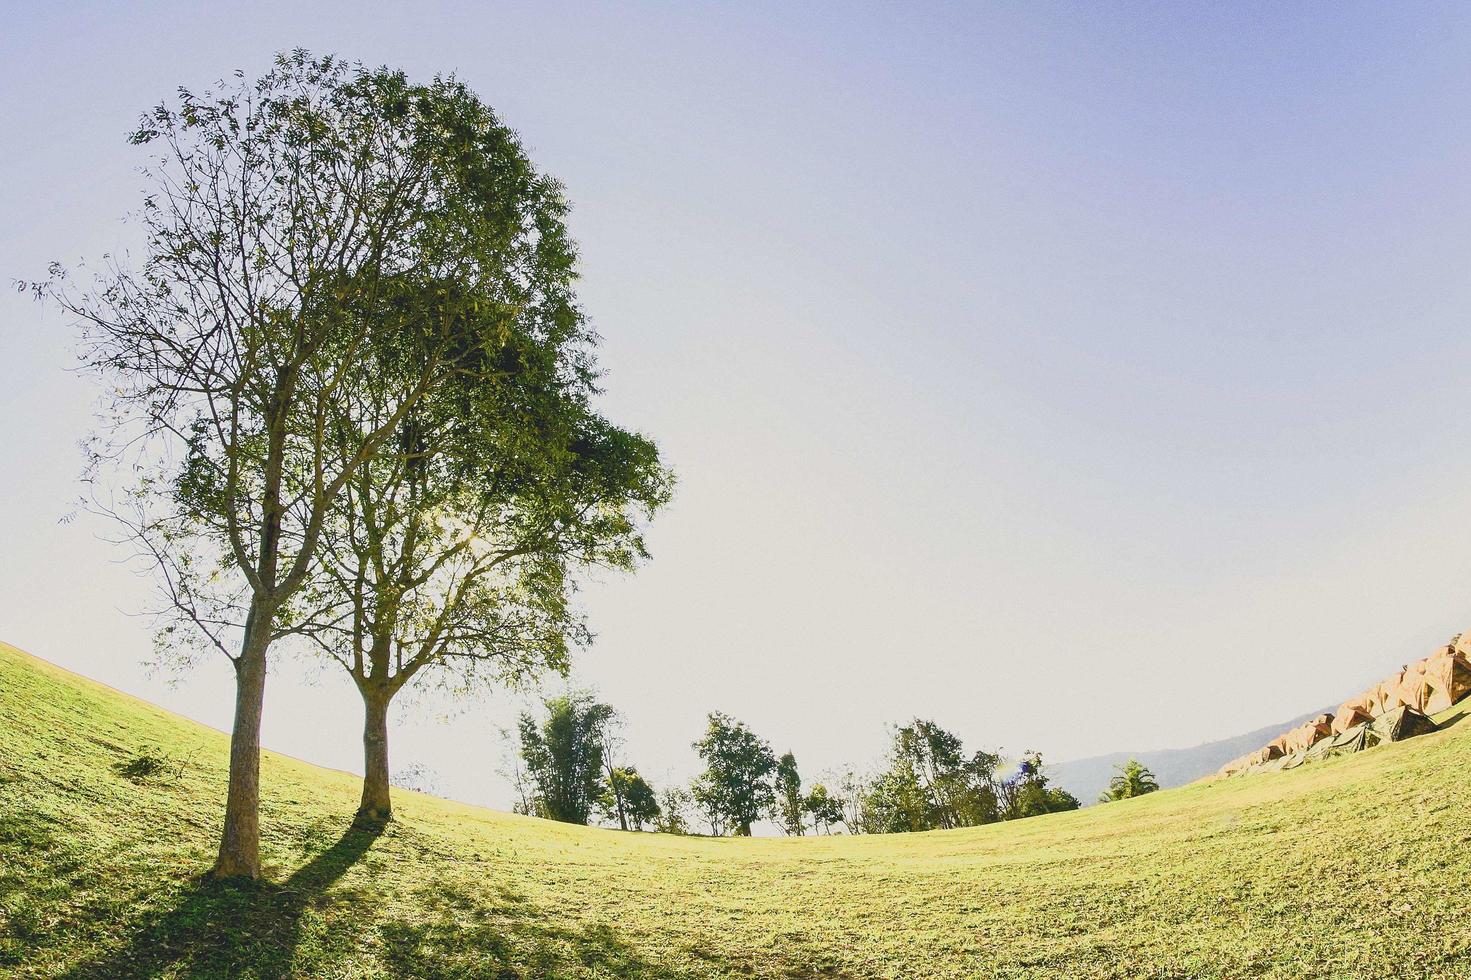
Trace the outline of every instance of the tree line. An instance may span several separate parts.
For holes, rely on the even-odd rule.
[[[520,718],[518,763],[512,769],[517,812],[583,825],[598,820],[625,829],[688,833],[696,822],[711,835],[751,836],[753,825],[766,818],[787,835],[824,834],[843,828],[848,833],[895,833],[966,827],[1076,809],[1081,803],[1065,790],[1050,784],[1040,752],[1028,751],[1010,764],[997,752],[966,752],[960,739],[934,722],[918,718],[894,730],[883,762],[874,773],[843,772],[832,789],[823,782],[805,783],[793,752],[776,755],[771,745],[743,723],[719,711],[709,714],[705,733],[691,745],[704,767],[688,787],[671,785],[659,792],[622,756],[623,742],[616,734],[619,714],[611,707],[586,693],[549,698],[540,717],[525,712]],[[1129,798],[1159,789],[1147,767],[1132,759],[1120,767],[1100,802]]]

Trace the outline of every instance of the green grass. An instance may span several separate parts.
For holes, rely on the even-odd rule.
[[[0,974],[24,977],[906,977],[1466,977],[1471,968],[1471,724],[1294,771],[1197,785],[1103,807],[969,830],[875,837],[715,840],[579,828],[484,810],[406,792],[396,795],[398,818],[379,834],[348,828],[358,793],[355,778],[267,752],[264,762],[263,845],[270,881],[248,888],[203,882],[222,812],[226,737],[0,645]],[[185,767],[137,762],[160,752]]]

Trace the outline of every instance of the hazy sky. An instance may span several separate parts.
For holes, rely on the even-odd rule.
[[[133,244],[141,154],[123,140],[136,115],[181,84],[196,87],[295,45],[429,74],[455,70],[520,131],[537,163],[567,183],[583,259],[582,299],[602,335],[609,414],[656,437],[681,478],[677,499],[652,530],[653,563],[587,593],[598,644],[579,659],[575,678],[627,713],[630,758],[656,777],[688,777],[706,711],[729,711],[796,756],[808,773],[877,756],[887,723],[923,713],[980,747],[1037,748],[1053,758],[1184,745],[1242,732],[1339,699],[1471,624],[1471,274],[1471,12],[1461,4],[1244,4],[768,5],[333,4],[274,3],[15,5],[0,36],[0,265],[6,281]],[[233,685],[222,660],[172,686],[145,671],[147,583],[124,570],[90,518],[66,524],[95,393],[69,366],[73,327],[10,290],[0,300],[0,639],[218,726],[228,724]],[[450,795],[505,806],[497,728],[512,723],[515,702],[497,699],[395,725],[395,764],[428,763]],[[344,769],[358,766],[360,710],[346,678],[279,663],[267,690],[266,745]]]

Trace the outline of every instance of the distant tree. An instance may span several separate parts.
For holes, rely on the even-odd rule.
[[[618,777],[619,768],[615,756],[621,751],[623,743],[620,731],[620,720],[616,714],[611,714],[604,722],[599,738],[603,753],[604,784],[607,791],[603,798],[608,806],[606,814],[609,819],[615,819],[622,830],[629,830],[630,816],[625,796],[627,781]]]
[[[672,786],[667,788],[659,795],[658,812],[654,820],[655,829],[659,832],[677,835],[685,835],[689,833],[687,814],[693,802],[690,792],[682,787]]]
[[[1131,758],[1125,763],[1115,766],[1117,772],[1111,779],[1108,789],[1102,793],[1098,802],[1108,802],[1141,796],[1156,791],[1160,788],[1156,778],[1152,772],[1136,759]]]
[[[975,826],[994,822],[1001,819],[997,772],[1002,762],[1001,755],[977,749],[966,762],[964,770],[965,780],[962,791],[955,796],[954,803],[959,820],[959,826]]]
[[[939,828],[970,826],[992,822],[999,819],[994,780],[1000,756],[982,751],[967,756],[958,737],[931,721],[916,718],[910,725],[900,728],[896,734],[895,754],[909,760],[925,790],[929,804],[929,824]]]
[[[535,784],[526,769],[519,749],[517,749],[507,761],[501,772],[512,784],[514,795],[511,812],[521,815],[533,816],[537,815],[536,801],[537,795]]]
[[[905,832],[971,826],[992,822],[1001,818],[996,773],[1000,757],[981,750],[967,757],[959,738],[931,721],[917,719],[895,731],[886,768],[861,789],[860,819],[866,832]]]
[[[1080,802],[1065,790],[1049,786],[1040,752],[1027,751],[1019,761],[1017,771],[1005,784],[1002,795],[1003,814],[1006,819],[1017,819],[1049,813],[1079,809]]]
[[[269,653],[274,643],[330,616],[309,595],[330,513],[366,463],[384,456],[406,457],[397,443],[416,407],[448,384],[465,390],[486,370],[483,353],[500,331],[547,312],[550,296],[571,316],[576,305],[561,301],[573,277],[560,226],[565,203],[555,183],[535,174],[513,133],[453,77],[415,85],[400,73],[295,52],[279,56],[269,73],[197,93],[185,89],[144,116],[130,140],[154,151],[141,216],[146,243],[140,269],[109,261],[89,291],[74,292],[59,266],[38,290],[84,322],[83,362],[105,379],[113,404],[91,458],[97,468],[113,464],[125,485],[123,500],[98,503],[121,521],[130,543],[158,570],[169,612],[159,648],[219,651],[235,668],[236,698],[224,819],[214,875],[259,877],[259,740]],[[398,385],[378,391],[381,368],[407,342],[416,348]],[[444,315],[446,297],[482,303],[470,316]]]
[[[660,807],[656,793],[652,787],[634,767],[615,767],[610,770],[607,780],[607,788],[599,803],[606,818],[618,821],[622,829],[642,830],[646,824],[657,825],[660,815]]]
[[[869,824],[867,809],[867,793],[870,780],[863,774],[856,770],[850,768],[842,771],[838,779],[839,798],[842,805],[842,820],[849,832],[853,834],[877,832]]]
[[[713,834],[722,835],[729,830],[737,836],[750,836],[752,824],[771,809],[775,796],[771,780],[777,763],[769,744],[755,735],[747,726],[722,713],[709,714],[706,735],[692,745],[707,766],[692,788],[693,798],[707,818]]]
[[[859,821],[865,833],[902,833],[929,830],[937,826],[932,819],[933,805],[910,759],[900,756],[891,759],[888,767],[876,775],[863,789]]]
[[[406,767],[396,774],[393,782],[394,786],[430,795],[442,795],[438,774],[433,768],[421,762],[417,762]]]
[[[833,825],[843,822],[844,818],[843,799],[831,795],[823,783],[816,783],[802,802],[803,810],[812,819],[815,830],[819,833],[828,834]]]
[[[1079,801],[1063,789],[1049,785],[1040,753],[1024,752],[1013,774],[1004,779],[999,772],[1003,761],[999,754],[982,751],[966,754],[959,739],[932,722],[918,719],[896,729],[884,768],[868,778],[848,769],[840,779],[842,797],[829,803],[809,793],[808,813],[819,807],[826,809],[829,825],[840,818],[851,833],[897,833],[970,826],[1078,808]]]
[[[916,718],[912,723],[897,730],[894,742],[894,756],[913,772],[922,790],[925,803],[921,819],[926,827],[951,828],[961,825],[961,817],[958,799],[966,790],[965,762],[961,739],[930,721]]]
[[[775,803],[772,813],[773,818],[786,834],[800,836],[804,834],[806,813],[801,787],[801,779],[793,752],[786,752],[778,760],[774,778],[774,791]]]
[[[587,824],[604,789],[602,731],[614,709],[584,694],[554,697],[545,702],[547,715],[540,723],[529,714],[522,714],[519,727],[523,759],[535,793],[532,809],[536,815],[568,823]]]

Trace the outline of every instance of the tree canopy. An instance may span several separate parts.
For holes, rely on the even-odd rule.
[[[645,554],[641,526],[668,497],[670,480],[651,441],[616,427],[591,409],[590,350],[579,316],[568,316],[546,324],[502,318],[494,325],[498,345],[484,352],[498,367],[431,393],[401,423],[394,454],[382,454],[362,465],[334,505],[325,526],[322,569],[310,594],[323,612],[302,630],[353,678],[365,702],[365,779],[362,812],[387,817],[386,713],[389,702],[404,686],[424,677],[460,694],[490,683],[520,683],[547,671],[566,674],[569,649],[591,635],[572,604],[576,572],[590,566],[630,570]],[[376,393],[391,392],[407,373],[389,368],[422,355],[406,343],[373,388]]]
[[[619,820],[624,829],[643,830],[646,825],[657,825],[663,813],[656,792],[635,767],[612,767],[607,780],[607,788],[600,800],[600,807],[605,817],[610,820]]]
[[[803,808],[812,821],[815,831],[819,833],[829,833],[832,827],[844,821],[843,800],[831,794],[824,784],[816,783],[803,800]]]
[[[930,720],[916,719],[894,731],[886,766],[860,794],[862,828],[870,832],[916,831],[978,825],[999,819],[999,789],[996,773],[1001,757],[981,750],[967,757],[959,738]]]
[[[1016,773],[1004,783],[1002,794],[1002,815],[1009,820],[1056,812],[1078,809],[1081,803],[1065,790],[1050,785],[1040,753],[1033,751],[1024,752],[1018,763]]]
[[[587,824],[604,792],[602,733],[614,710],[585,694],[568,694],[545,701],[546,716],[540,722],[530,714],[521,715],[519,727],[521,754],[534,789],[532,812],[539,816],[568,823]]]
[[[692,792],[694,800],[706,817],[713,833],[720,835],[729,831],[738,836],[750,836],[752,825],[772,808],[775,796],[771,778],[777,767],[777,761],[768,743],[758,737],[744,724],[720,712],[709,714],[706,734],[692,745],[707,768],[696,780]]]
[[[774,775],[773,792],[775,803],[772,813],[773,818],[787,835],[804,835],[806,812],[802,791],[802,782],[794,754],[788,751],[779,758]]]

